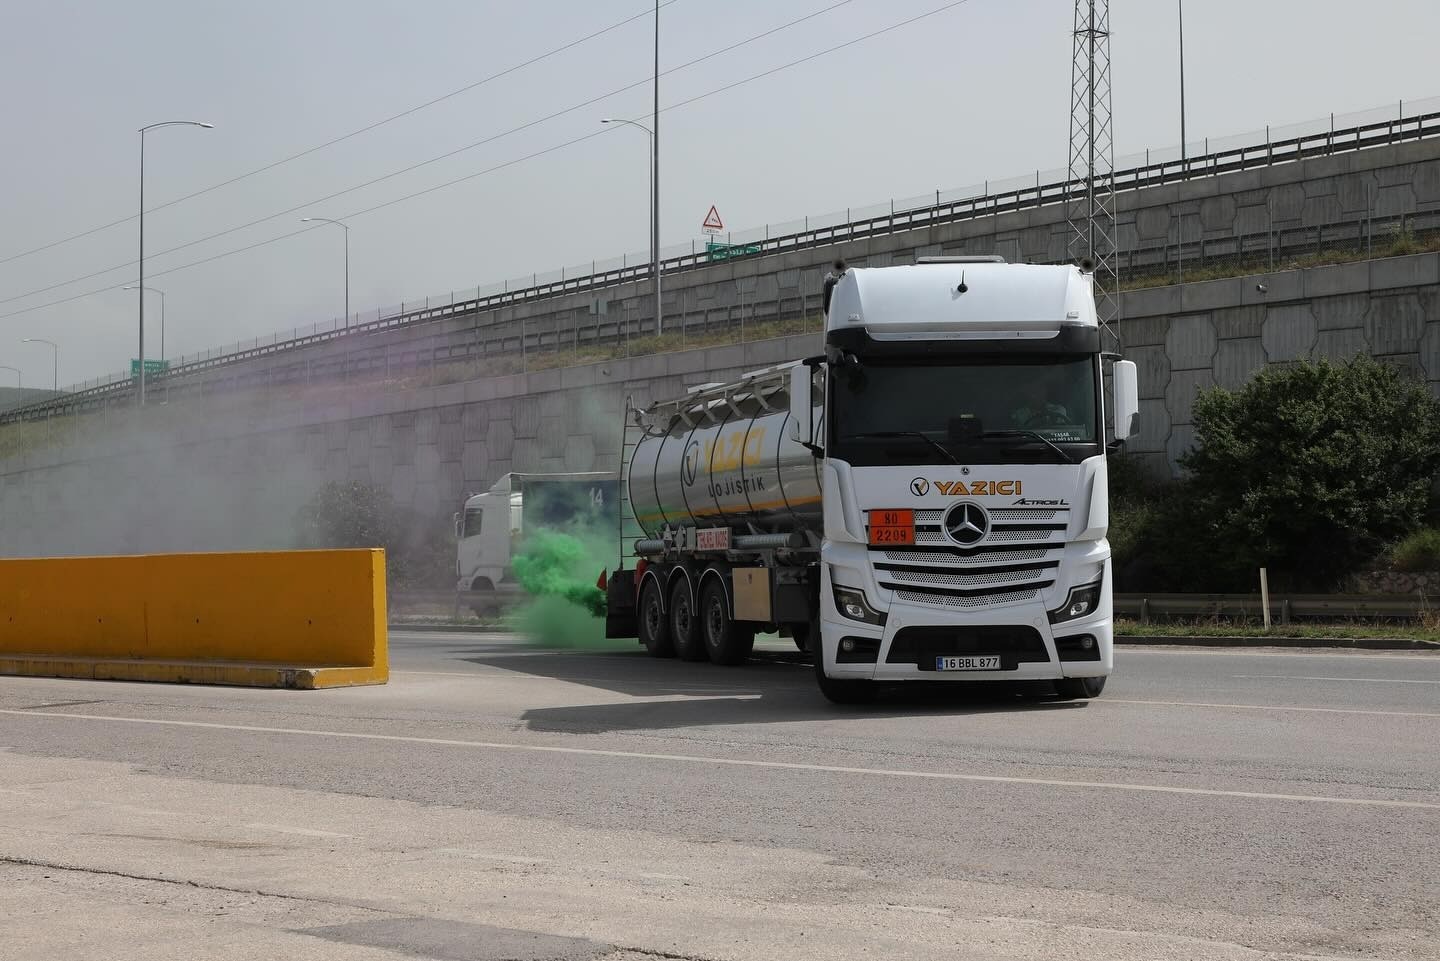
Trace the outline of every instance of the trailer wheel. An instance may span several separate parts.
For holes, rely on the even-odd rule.
[[[687,580],[682,577],[676,580],[671,590],[669,600],[669,628],[674,651],[682,660],[694,662],[706,659],[706,650],[695,615],[694,602]]]
[[[724,587],[718,579],[710,579],[702,590],[700,601],[700,624],[706,650],[711,662],[720,665],[741,665],[752,652],[755,638],[754,631],[737,624],[731,617],[728,600]]]
[[[817,682],[822,694],[830,701],[837,704],[859,704],[871,702],[877,693],[874,681],[863,679],[838,679],[829,677],[825,672],[823,647],[817,632],[812,635],[814,639],[812,654]]]
[[[651,578],[646,580],[641,592],[638,608],[638,629],[639,639],[651,656],[659,658],[673,657],[675,653],[668,621],[663,607],[661,591],[657,581]]]
[[[1061,700],[1079,700],[1095,698],[1101,694],[1106,684],[1107,677],[1087,677],[1083,678],[1067,678],[1054,681],[1055,689]]]

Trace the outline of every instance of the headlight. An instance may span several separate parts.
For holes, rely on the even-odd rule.
[[[862,591],[838,586],[833,586],[835,606],[844,617],[874,625],[885,625],[887,615],[875,611],[871,608]]]
[[[1091,614],[1099,607],[1102,584],[1097,582],[1073,588],[1063,605],[1058,609],[1049,612],[1049,621],[1053,624],[1074,620]]]

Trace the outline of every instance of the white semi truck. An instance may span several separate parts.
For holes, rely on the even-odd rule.
[[[512,572],[512,558],[527,531],[545,528],[563,531],[584,528],[612,532],[618,529],[618,474],[614,472],[588,472],[584,473],[507,473],[486,492],[466,498],[462,512],[453,515],[457,542],[457,589],[479,616],[493,613],[523,593]]]
[[[878,683],[920,680],[1014,680],[1050,682],[1062,698],[1094,698],[1112,669],[1112,618],[1106,456],[1137,431],[1136,366],[1102,350],[1091,276],[1074,266],[1008,265],[998,258],[932,258],[913,265],[847,271],[835,286],[826,321],[824,355],[750,374],[734,383],[705,385],[634,414],[638,438],[623,469],[630,510],[644,534],[634,544],[634,563],[606,575],[608,635],[638,638],[652,655],[733,664],[746,660],[758,631],[778,630],[811,651],[820,688],[834,702],[865,701]]]

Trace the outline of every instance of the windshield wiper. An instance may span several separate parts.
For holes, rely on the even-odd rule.
[[[852,440],[877,439],[895,439],[905,437],[919,438],[927,443],[953,464],[959,465],[959,462],[951,452],[925,433],[918,431],[879,431],[845,435],[843,439]]]
[[[1032,430],[1018,429],[994,430],[984,431],[980,436],[984,438],[1027,437],[1043,443],[1067,462],[1072,464],[1077,463],[1071,455],[1040,433]]]

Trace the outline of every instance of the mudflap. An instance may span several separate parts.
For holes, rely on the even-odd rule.
[[[635,570],[616,570],[610,575],[607,586],[606,627],[606,639],[626,639],[638,637],[638,625],[636,607]]]

